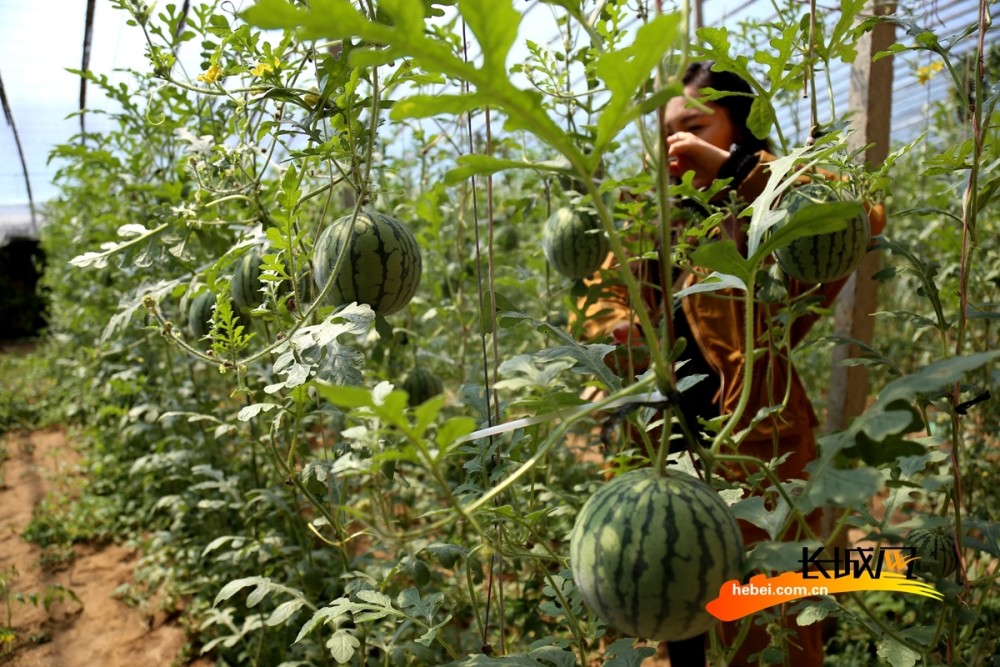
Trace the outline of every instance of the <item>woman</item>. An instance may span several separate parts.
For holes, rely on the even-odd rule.
[[[755,137],[746,127],[754,93],[747,83],[732,73],[711,71],[711,63],[693,63],[683,76],[684,95],[669,100],[663,115],[671,177],[677,179],[693,171],[693,186],[704,189],[716,179],[732,178],[727,188],[746,204],[754,203],[768,181],[767,163],[773,160],[767,141]],[[743,302],[738,291],[692,292],[673,307],[674,337],[688,339],[679,373],[708,376],[681,395],[678,414],[692,434],[699,432],[699,420],[732,413],[739,400],[746,368]],[[739,454],[753,456],[765,462],[782,455],[788,455],[777,471],[782,480],[805,478],[804,466],[816,456],[814,429],[819,422],[799,378],[783,349],[770,349],[762,354],[751,370],[751,398],[739,428],[746,427],[761,408],[782,404],[784,409],[757,424],[739,445]],[[605,284],[600,300],[587,306],[588,317],[583,324],[586,338],[634,345],[643,337],[622,287]],[[800,666],[823,665],[822,623],[800,628],[789,618],[790,640],[785,646],[789,664]],[[644,281],[642,295],[653,322],[659,322],[663,310],[660,268],[646,261],[634,269]],[[792,299],[808,291],[819,298],[820,306],[829,306],[847,279],[813,286],[792,281],[788,287]],[[704,663],[703,638],[669,647],[675,667]],[[754,624],[732,665],[748,664],[749,656],[766,648],[771,640],[763,627]],[[802,340],[818,316],[804,314],[793,321],[789,337],[792,347]],[[745,231],[734,217],[724,222],[720,233],[728,235],[745,252]],[[761,341],[770,326],[771,310],[762,306],[755,308],[755,340]],[[706,87],[735,94],[702,104],[691,104]],[[746,546],[769,538],[762,530],[741,522]],[[672,277],[675,291],[695,285],[696,274],[676,271]],[[880,234],[886,219],[880,206],[870,208],[871,233]],[[730,479],[743,480],[757,469],[731,466],[722,472]],[[735,639],[736,627],[725,626],[722,633],[727,642]],[[809,522],[818,534],[818,516]],[[792,530],[785,539],[797,539]],[[619,350],[617,367],[624,355]]]

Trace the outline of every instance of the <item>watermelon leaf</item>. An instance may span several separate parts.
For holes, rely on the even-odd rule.
[[[638,29],[633,43],[629,46],[602,53],[594,65],[596,74],[606,85],[610,93],[608,102],[598,120],[594,152],[599,154],[640,111],[642,106],[632,102],[646,84],[652,71],[676,41],[681,14],[660,14]]]
[[[693,262],[699,266],[736,277],[743,283],[744,287],[750,282],[753,263],[747,261],[740,253],[734,241],[730,240],[726,240],[710,243],[704,243],[698,246],[692,253],[691,257]]]
[[[758,248],[751,259],[755,263],[761,261],[776,250],[785,247],[798,238],[839,231],[846,228],[848,220],[857,215],[859,209],[863,212],[863,206],[857,201],[843,201],[819,203],[801,208],[783,222],[785,216],[778,212],[772,212],[775,218],[772,222],[772,232]]]
[[[493,0],[486,2],[479,0],[460,0],[459,5],[460,12],[479,43],[484,61],[482,69],[487,77],[506,78],[506,59],[516,39],[522,15],[513,8],[510,0]]]
[[[634,646],[634,640],[629,638],[623,638],[616,641],[604,650],[608,658],[601,667],[639,667],[646,658],[650,657],[656,653],[655,648],[644,646]]]

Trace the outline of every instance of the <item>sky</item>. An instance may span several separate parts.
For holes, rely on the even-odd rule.
[[[34,198],[38,202],[46,201],[56,193],[51,181],[55,166],[47,166],[49,153],[56,144],[68,141],[79,129],[79,118],[67,118],[79,108],[80,77],[67,72],[66,68],[80,69],[86,7],[86,0],[0,0],[0,74],[28,164]],[[115,80],[124,80],[124,75],[111,72],[116,68],[142,65],[144,43],[140,31],[125,25],[126,15],[113,8],[108,0],[97,0],[90,68],[107,74]],[[6,122],[0,119],[0,206],[27,203],[27,192],[13,134]],[[96,115],[87,115],[87,130],[102,128],[107,121]],[[100,95],[94,86],[88,86],[88,104],[101,104]]]
[[[86,5],[86,0],[0,0],[0,73],[28,163],[35,202],[42,203],[57,193],[51,181],[58,164],[47,164],[49,153],[55,145],[68,141],[79,131],[79,119],[72,115],[78,110],[80,79],[65,68],[80,68]],[[90,69],[108,75],[115,81],[129,80],[127,75],[113,70],[130,67],[146,70],[144,55],[145,44],[140,29],[126,25],[127,14],[113,8],[110,0],[97,0]],[[27,192],[11,128],[0,119],[0,217],[5,207],[27,203]],[[735,18],[748,16],[756,11],[772,11],[770,0],[704,0],[706,22],[735,27]],[[522,25],[519,43],[528,38],[544,43],[550,41],[555,31],[549,7],[534,7]],[[87,131],[101,130],[109,122],[99,115],[87,114]],[[88,84],[88,107],[99,108],[105,106],[96,87]],[[251,4],[252,0],[235,0],[233,4],[240,8]],[[519,9],[526,7],[529,0],[514,0]],[[516,46],[510,61],[519,58]]]

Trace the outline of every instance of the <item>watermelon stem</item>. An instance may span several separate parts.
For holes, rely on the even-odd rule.
[[[711,449],[712,455],[717,455],[723,443],[727,441],[741,419],[749,403],[752,385],[753,354],[755,338],[754,332],[755,312],[756,270],[749,272],[743,299],[744,303],[743,321],[744,327],[744,367],[741,391],[737,404],[729,418],[712,443]],[[707,471],[711,474],[711,466]]]

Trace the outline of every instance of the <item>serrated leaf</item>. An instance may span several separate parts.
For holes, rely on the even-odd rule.
[[[610,93],[609,100],[598,119],[595,143],[596,152],[600,152],[639,111],[639,106],[631,107],[649,80],[651,73],[666,52],[674,46],[681,18],[679,13],[670,13],[657,16],[639,28],[631,45],[621,48],[607,51],[600,55],[594,64],[595,73],[606,85]]]
[[[482,69],[487,76],[502,78],[507,76],[506,67],[506,59],[517,37],[522,15],[514,9],[510,0],[491,0],[487,3],[480,0],[461,0],[458,4],[459,11],[479,43],[484,61]]]

